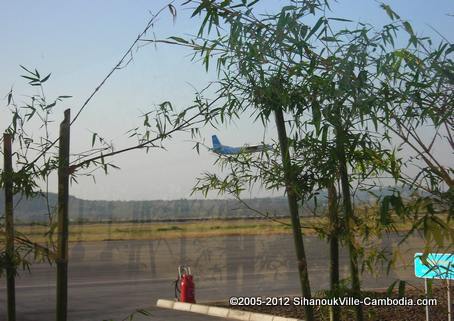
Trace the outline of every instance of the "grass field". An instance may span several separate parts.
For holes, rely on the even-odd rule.
[[[214,219],[212,220],[181,222],[158,222],[136,223],[123,223],[119,222],[111,223],[101,223],[71,224],[70,229],[69,238],[70,242],[81,241],[133,240],[145,240],[179,238],[208,237],[232,235],[286,234],[291,233],[290,219],[280,219],[281,223],[263,219],[235,220],[220,220]],[[45,239],[44,234],[48,228],[47,226],[32,225],[17,226],[17,231],[26,235],[35,242],[41,242]],[[306,235],[316,234],[315,230],[309,226],[320,226],[327,223],[325,219],[312,217],[301,220],[305,227],[303,230]],[[411,227],[411,223],[402,223],[397,226],[399,230],[403,231],[407,230]]]
[[[290,233],[291,230],[289,226],[267,220],[207,220],[209,221],[173,222],[125,223],[118,222],[107,223],[71,224],[69,228],[69,241],[96,241],[119,240],[140,240],[189,237],[207,237],[227,235],[250,234],[267,234]],[[32,240],[36,242],[40,242],[44,241],[44,234],[49,227],[36,225],[17,226],[17,231],[26,235]],[[290,220],[282,220],[288,224]]]

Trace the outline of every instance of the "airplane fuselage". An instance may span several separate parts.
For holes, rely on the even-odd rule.
[[[265,150],[272,149],[272,145],[261,145],[249,146],[235,147],[224,145],[222,145],[216,135],[213,135],[212,138],[213,146],[212,150],[216,153],[222,155],[233,155],[243,153],[249,153],[260,152]]]

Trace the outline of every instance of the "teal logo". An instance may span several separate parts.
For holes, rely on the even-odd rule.
[[[427,254],[420,253],[416,253],[414,257],[415,275],[420,278],[441,279],[454,279],[454,254],[431,253]]]

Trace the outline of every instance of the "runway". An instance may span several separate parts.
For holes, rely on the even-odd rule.
[[[76,321],[121,320],[136,309],[151,308],[158,298],[173,299],[175,281],[178,264],[189,264],[193,270],[196,286],[196,295],[198,302],[205,302],[223,300],[231,296],[250,296],[295,295],[300,294],[292,235],[249,235],[208,238],[138,241],[81,242],[70,244],[69,283],[69,320]],[[17,289],[17,313],[19,321],[46,321],[55,319],[55,288],[56,268],[47,264],[34,264],[30,273],[23,271],[16,281]],[[308,260],[311,283],[314,292],[329,287],[328,258],[328,248],[326,240],[321,240],[316,237],[305,237],[305,243]],[[423,244],[421,239],[411,238],[403,248],[403,261],[408,261],[408,269],[401,266],[391,271],[390,275],[363,276],[363,288],[385,288],[396,278],[417,282],[413,275],[412,264],[413,254],[421,249]],[[181,320],[181,314],[154,308],[152,320]],[[4,281],[0,288],[0,319],[6,316],[5,287]],[[341,277],[348,277],[348,263],[345,249],[341,253]],[[379,241],[385,249],[395,247],[397,236]],[[184,320],[217,320],[206,316],[192,315]]]

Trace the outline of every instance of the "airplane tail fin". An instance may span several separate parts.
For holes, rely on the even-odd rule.
[[[221,144],[217,136],[216,135],[212,135],[212,142],[213,148],[217,148],[221,147]]]

